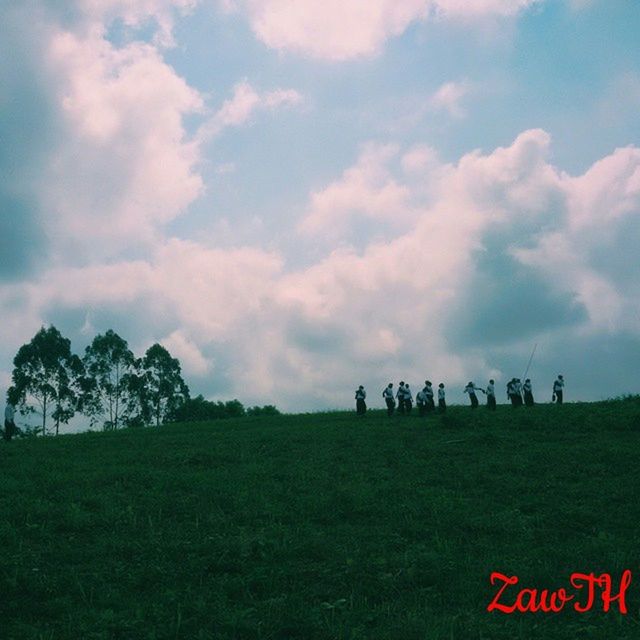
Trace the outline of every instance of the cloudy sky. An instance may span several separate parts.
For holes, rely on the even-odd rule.
[[[635,0],[137,0],[9,0],[0,11],[0,388],[9,385],[14,353],[43,325],[55,324],[80,354],[95,335],[114,328],[139,356],[156,340],[180,360],[191,391],[215,400],[237,398],[246,404],[274,403],[288,412],[352,406],[355,386],[364,384],[374,405],[387,381],[409,380],[415,391],[425,378],[446,383],[450,402],[463,402],[464,383],[496,377],[501,393],[508,378],[522,375],[534,345],[538,346],[530,374],[539,398],[548,402],[554,376],[565,374],[567,400],[592,400],[640,390],[640,4]]]

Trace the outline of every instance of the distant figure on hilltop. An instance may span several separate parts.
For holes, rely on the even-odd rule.
[[[484,394],[484,390],[477,387],[476,388],[475,384],[471,381],[465,386],[464,393],[468,393],[471,404],[471,408],[474,409],[479,406],[478,397],[477,399],[476,391],[480,391]]]
[[[517,380],[514,376],[507,384],[507,393],[508,397],[511,402],[513,408],[516,408],[522,405],[522,398],[520,394],[520,387]]]
[[[14,419],[15,417],[15,408],[10,398],[7,395],[7,399],[4,416],[4,437],[3,435],[5,441],[10,441],[16,430],[16,427]]]
[[[405,385],[404,381],[400,381],[398,390],[396,394],[397,402],[397,408],[399,413],[404,415],[405,411]]]
[[[404,396],[405,410],[408,415],[412,412],[413,401],[412,393],[407,382],[404,388]]]
[[[355,393],[356,406],[356,410],[358,415],[362,415],[366,413],[366,409],[367,409],[365,401],[366,397],[366,392],[363,386],[364,385],[360,385]]]
[[[534,399],[532,391],[532,385],[531,381],[528,377],[523,386],[524,400],[524,404],[529,407],[534,406]]]
[[[418,408],[419,416],[424,417],[427,411],[427,401],[426,386],[416,394],[416,405]]]
[[[445,387],[444,383],[440,383],[438,390],[438,408],[440,413],[444,413],[446,410]]]
[[[433,390],[431,381],[425,379],[425,386],[424,391],[426,395],[426,411],[427,413],[431,412],[435,410],[434,396],[434,392]]]
[[[523,402],[522,392],[523,392],[521,380],[519,378],[515,378],[514,388],[516,400],[518,406],[522,406]]]
[[[563,375],[559,375],[554,383],[553,388],[552,402],[556,401],[556,404],[561,405],[563,404],[563,396],[564,382]]]
[[[487,400],[487,409],[492,410],[496,410],[495,384],[493,379],[490,379],[487,388],[485,392]]]
[[[390,382],[384,390],[383,389],[382,395],[385,400],[387,408],[388,416],[392,416],[395,410],[395,401],[393,391],[393,383]]]

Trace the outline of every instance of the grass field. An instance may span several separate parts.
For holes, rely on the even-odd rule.
[[[2,489],[0,496],[0,635],[4,640],[211,639],[509,639],[640,638],[640,400],[632,399],[602,403],[513,409],[502,405],[495,414],[453,406],[446,416],[388,418],[383,412],[318,414],[229,420],[210,423],[0,442]],[[569,577],[573,572],[610,573],[615,582],[626,568],[634,573],[626,599],[629,614],[604,613],[599,601],[589,613],[579,614],[568,606],[558,614],[486,612],[497,589],[488,582],[492,570],[519,577],[523,586],[570,590]]]

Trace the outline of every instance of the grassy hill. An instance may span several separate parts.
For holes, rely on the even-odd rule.
[[[6,640],[209,639],[487,639],[640,638],[640,401],[633,398],[614,402],[521,408],[499,407],[496,414],[454,406],[446,416],[389,418],[382,412],[370,412],[363,419],[347,412],[266,418],[251,418],[138,430],[0,442],[0,636]],[[604,613],[599,600],[590,613],[578,614],[568,606],[558,614],[486,612],[497,589],[488,582],[492,570],[519,576],[522,586],[572,591],[568,577],[574,572],[610,573],[616,583],[625,569],[631,569],[634,577],[626,598],[629,614]],[[504,600],[513,603],[516,587]]]

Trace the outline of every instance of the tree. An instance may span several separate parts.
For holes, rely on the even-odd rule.
[[[124,413],[125,421],[128,405],[128,396],[131,386],[128,382],[134,371],[135,358],[126,341],[110,329],[105,334],[96,336],[87,348],[83,359],[86,375],[83,382],[83,412],[90,417],[92,425],[102,420],[105,428],[117,429],[120,425]]]
[[[46,435],[48,415],[55,421],[55,433],[58,434],[60,422],[67,423],[77,410],[80,394],[80,385],[83,373],[82,360],[71,353],[70,341],[62,336],[53,325],[48,328],[42,327],[29,343],[22,346],[14,358],[14,368],[12,376],[13,385],[10,391],[11,397],[15,399],[22,413],[40,413],[42,417],[42,434]]]
[[[131,383],[137,386],[137,393],[145,422],[153,422],[157,427],[173,415],[179,406],[189,399],[189,390],[181,376],[181,370],[179,361],[171,356],[165,348],[156,343],[147,350],[140,363],[140,372],[136,378],[132,376]]]

